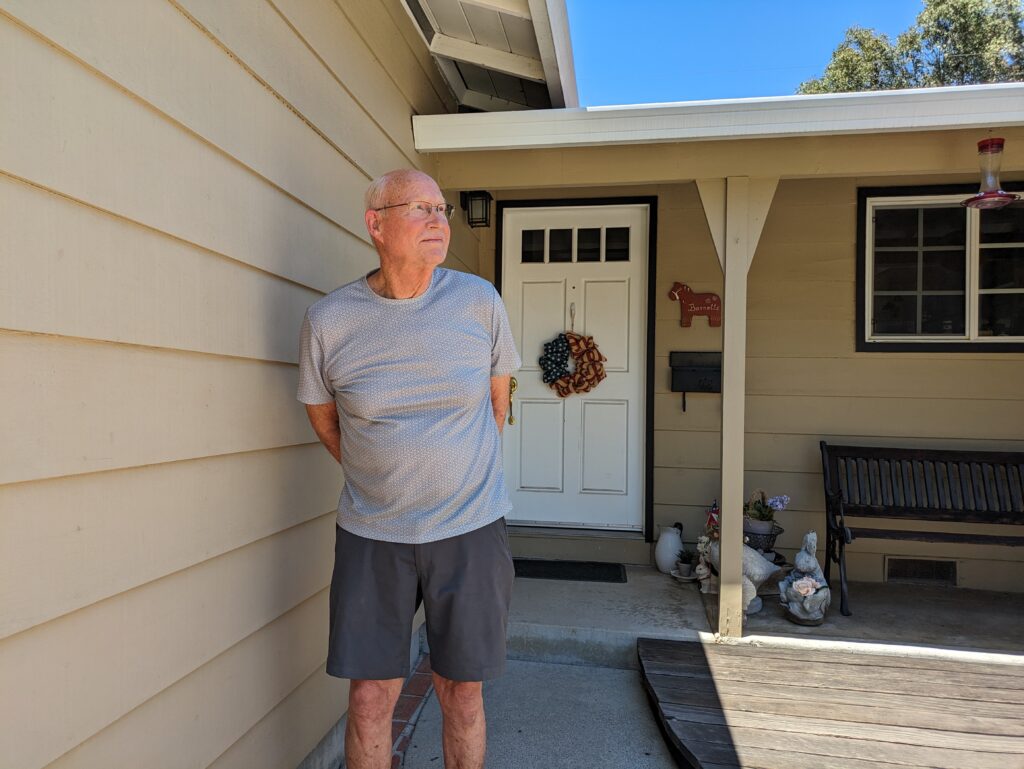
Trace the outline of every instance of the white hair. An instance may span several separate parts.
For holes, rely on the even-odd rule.
[[[426,179],[434,182],[433,178],[419,170],[411,169],[397,169],[386,173],[371,182],[364,196],[365,210],[377,209],[389,204],[389,194],[396,189],[400,189],[411,182]]]

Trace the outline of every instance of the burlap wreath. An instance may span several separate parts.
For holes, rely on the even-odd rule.
[[[607,359],[600,351],[592,337],[566,332],[544,345],[544,353],[539,362],[544,372],[544,380],[559,396],[564,398],[571,394],[588,392],[595,388],[606,376],[603,364]],[[571,372],[566,368],[567,358],[565,352],[566,344],[575,364],[575,368]]]

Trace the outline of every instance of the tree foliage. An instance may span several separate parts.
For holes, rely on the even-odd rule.
[[[913,26],[891,41],[888,36],[860,27],[849,28],[821,77],[807,81],[800,85],[797,93],[810,94],[1019,81],[1024,81],[1024,0],[924,0],[924,7]]]

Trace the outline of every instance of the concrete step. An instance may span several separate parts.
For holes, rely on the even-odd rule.
[[[679,584],[651,567],[627,566],[627,583],[578,582],[516,578],[508,634],[508,655],[510,659],[561,664],[587,665],[623,669],[637,669],[636,640],[639,636],[675,640],[700,641],[699,633],[710,631],[702,601],[695,584]]]
[[[698,629],[684,628],[676,632],[656,631],[641,632],[590,627],[578,627],[522,622],[510,622],[508,634],[508,658],[522,661],[591,666],[620,669],[639,669],[636,642],[639,636],[673,640],[700,641]]]

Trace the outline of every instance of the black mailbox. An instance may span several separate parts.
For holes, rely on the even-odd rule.
[[[718,352],[675,352],[671,352],[669,361],[672,373],[671,380],[671,391],[683,393],[682,410],[686,410],[685,396],[687,392],[721,392],[722,353]]]

